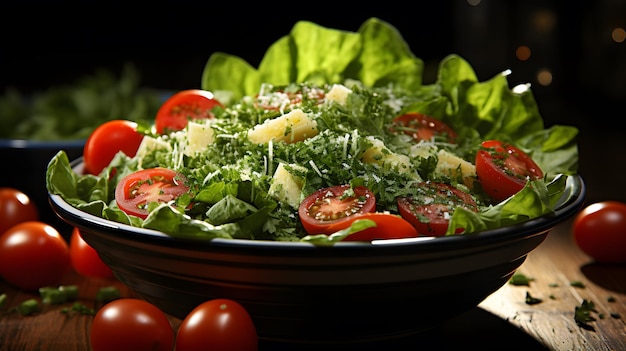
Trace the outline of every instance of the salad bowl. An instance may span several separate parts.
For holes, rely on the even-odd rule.
[[[221,103],[204,121],[187,121],[172,133],[160,129],[158,113],[153,127],[145,128],[146,141],[131,158],[120,152],[99,175],[86,171],[87,156],[71,159],[60,152],[49,162],[46,176],[50,204],[60,218],[77,228],[121,281],[139,296],[181,320],[197,305],[215,298],[229,298],[241,303],[250,313],[262,341],[304,345],[368,344],[399,339],[424,332],[474,307],[505,284],[534,248],[541,244],[551,229],[581,210],[586,185],[577,173],[576,128],[558,125],[545,128],[528,84],[509,88],[506,72],[481,83],[469,64],[456,54],[441,61],[436,83],[422,84],[423,61],[412,54],[395,28],[377,19],[370,19],[356,33],[327,29],[306,21],[297,23],[290,33],[269,48],[258,69],[231,55],[216,53],[209,58],[202,77],[202,90]],[[401,239],[343,241],[354,229],[321,232],[303,231],[310,212],[299,213],[307,198],[325,187],[355,182],[376,190],[375,207],[391,217],[398,200],[417,179],[442,180],[473,186],[473,154],[484,140],[506,140],[528,151],[545,175],[534,174],[531,184],[506,195],[504,201],[484,202],[480,211],[454,210],[446,234],[439,236],[405,236]],[[160,181],[127,181],[150,172],[163,172],[168,170],[174,190],[193,186],[194,190],[171,199],[128,206],[146,184],[166,184]],[[415,140],[417,133],[400,133],[397,115],[414,116],[418,113],[437,117],[451,127],[450,139],[427,137],[426,144]],[[383,227],[371,228],[375,238],[385,237]],[[489,188],[484,176],[479,191]]]
[[[550,230],[579,211],[584,201],[585,186],[581,176],[568,177],[565,191],[554,208],[554,212],[525,222],[469,235],[381,240],[370,243],[340,242],[330,246],[317,246],[310,243],[218,238],[203,242],[176,239],[157,231],[134,227],[104,219],[76,209],[58,195],[50,194],[49,201],[57,215],[71,225],[79,228],[84,238],[113,270],[117,278],[142,298],[154,304],[167,313],[182,319],[198,304],[214,298],[229,298],[238,301],[249,311],[257,327],[259,338],[264,341],[308,344],[354,344],[401,338],[428,330],[474,307],[505,284],[531,251],[543,242]],[[75,171],[79,173],[84,165],[79,157],[71,163]]]

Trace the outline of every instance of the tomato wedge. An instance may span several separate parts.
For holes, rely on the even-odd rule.
[[[181,174],[175,171],[165,168],[152,168],[135,172],[122,178],[116,187],[115,197],[118,207],[127,214],[139,217],[144,219],[149,215],[148,206],[149,203],[161,203],[171,201],[190,190],[186,183],[186,178]]]
[[[401,197],[397,198],[398,210],[401,216],[415,227],[420,234],[430,236],[444,236],[448,229],[450,218],[457,207],[463,207],[474,212],[478,210],[477,205],[471,195],[446,183],[432,182],[423,182],[416,186],[417,191],[413,196]],[[457,229],[456,234],[461,233],[464,229]]]
[[[426,141],[442,141],[450,143],[456,143],[457,134],[452,128],[442,121],[424,114],[414,112],[410,112],[396,117],[393,121],[394,125],[391,130],[399,130],[411,136],[417,141],[425,140]]]
[[[363,213],[374,212],[376,207],[376,202],[374,193],[366,187],[362,186],[352,187],[349,185],[337,185],[318,190],[303,200],[299,207],[299,217],[304,228],[308,234],[329,234],[328,228],[337,223],[349,221],[349,217]]]
[[[510,144],[497,140],[488,140],[481,143],[481,149],[477,152],[475,164],[477,176],[485,192],[493,199],[497,201],[501,201],[513,195],[521,190],[529,180],[535,180],[543,177],[543,172],[530,156],[518,148]]]
[[[184,129],[187,125],[189,120],[204,119],[215,118],[211,110],[217,106],[224,107],[219,101],[215,99],[213,94],[209,91],[197,89],[190,89],[181,91],[173,95],[165,101],[158,111],[155,120],[156,133],[165,134]]]
[[[376,222],[376,227],[371,227],[352,234],[343,239],[342,241],[369,241],[381,239],[398,239],[414,237],[418,237],[419,233],[413,225],[398,215],[380,212],[365,213],[358,214],[348,217],[347,220],[331,225],[328,229],[330,234],[349,227],[354,221],[362,219],[368,219]]]

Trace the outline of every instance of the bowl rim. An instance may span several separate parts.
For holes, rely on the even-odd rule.
[[[6,139],[0,138],[0,148],[15,149],[41,149],[55,147],[61,147],[78,148],[82,148],[86,142],[86,139],[58,140],[40,140],[18,139]]]
[[[546,232],[575,214],[581,209],[584,203],[586,192],[586,187],[581,175],[575,174],[568,176],[564,193],[555,206],[554,212],[523,222],[509,226],[492,229],[472,234],[437,237],[426,237],[395,239],[375,240],[370,243],[360,242],[339,242],[329,246],[322,246],[304,242],[216,238],[204,241],[178,239],[156,230],[136,227],[102,218],[80,210],[67,203],[60,195],[48,193],[49,202],[57,216],[74,226],[83,227],[91,226],[100,228],[109,233],[123,235],[131,240],[135,238],[165,245],[179,245],[197,248],[209,246],[234,247],[239,248],[304,249],[334,247],[345,248],[370,248],[374,250],[381,247],[407,247],[426,246],[433,249],[450,246],[484,245],[488,243],[495,244],[502,242],[521,238]],[[82,156],[71,162],[72,169],[82,167]]]

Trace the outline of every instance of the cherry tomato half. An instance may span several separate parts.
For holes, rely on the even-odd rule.
[[[98,310],[93,320],[90,331],[90,344],[93,351],[172,351],[174,343],[174,331],[165,314],[155,306],[143,300],[131,298],[123,298],[107,303]]]
[[[430,236],[444,236],[447,232],[450,219],[456,207],[463,207],[472,211],[477,211],[477,205],[471,195],[463,191],[448,184],[435,182],[425,182],[417,185],[415,195],[408,197],[399,197],[397,200],[399,214],[414,226],[420,234]],[[456,232],[462,232],[461,228]]]
[[[0,275],[9,283],[25,290],[36,290],[42,287],[57,284],[63,276],[69,271],[71,267],[68,244],[55,228],[45,223],[37,221],[26,221],[11,227],[0,238]]]
[[[328,230],[330,226],[340,222],[347,221],[350,216],[361,213],[375,212],[376,202],[375,196],[372,191],[363,186],[358,186],[353,188],[349,185],[337,185],[317,190],[303,200],[299,207],[299,218],[304,228],[308,234],[329,234]]]
[[[257,95],[255,102],[255,106],[267,110],[272,110],[276,111],[285,110],[289,110],[304,104],[308,104],[317,105],[323,103],[326,95],[323,89],[304,87],[303,90],[291,91],[278,90],[261,95]]]
[[[95,249],[83,240],[79,229],[75,227],[72,232],[70,239],[70,257],[73,269],[78,273],[84,276],[88,276],[109,279],[114,277],[111,268],[106,265],[102,260]]]
[[[211,92],[205,90],[193,89],[181,91],[173,95],[165,101],[158,111],[155,120],[156,133],[165,134],[184,129],[187,125],[189,120],[214,118],[214,116],[211,111],[215,106],[223,106],[220,102],[216,100]]]
[[[128,120],[111,120],[97,127],[90,135],[86,141],[83,152],[84,173],[98,175],[104,168],[108,166],[116,154],[121,151],[130,157],[134,157],[143,139],[144,135],[138,132],[136,123]]]
[[[186,184],[186,178],[181,174],[175,171],[165,168],[157,168],[145,169],[130,174],[121,179],[116,188],[115,197],[118,207],[127,214],[139,217],[145,219],[148,215],[148,203],[157,203],[168,202],[187,192],[189,188]]]
[[[523,151],[513,145],[496,140],[489,140],[481,143],[481,149],[477,152],[475,164],[478,178],[485,192],[492,198],[497,201],[501,201],[515,194],[521,190],[529,180],[535,180],[543,177],[543,173],[539,166]]]
[[[605,201],[592,204],[586,207],[580,212],[576,216],[573,223],[572,231],[575,242],[580,249],[598,262],[605,263],[622,263],[626,262],[626,204],[618,201]]]
[[[35,203],[31,201],[30,197],[21,191],[13,188],[8,188],[0,188],[0,235],[13,226],[26,221],[34,221],[39,220],[39,213]]]
[[[355,220],[364,219],[372,220],[376,223],[376,227],[371,227],[361,231],[352,234],[343,239],[343,241],[365,241],[369,242],[373,240],[384,239],[399,239],[419,236],[419,234],[414,226],[400,216],[388,213],[375,212],[359,214],[348,217],[348,220],[332,225],[327,229],[332,233],[349,227]]]
[[[253,320],[245,308],[235,300],[220,298],[207,301],[199,305],[190,312],[181,323],[176,335],[175,346],[175,351],[217,350],[258,351],[258,336]]]
[[[457,138],[457,133],[443,121],[437,119],[420,113],[411,112],[397,117],[393,120],[394,125],[391,130],[399,130],[413,137],[416,141],[425,140],[423,141],[439,140],[451,143],[455,143]]]

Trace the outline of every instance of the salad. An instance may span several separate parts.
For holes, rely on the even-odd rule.
[[[521,222],[550,213],[564,191],[567,177],[576,174],[578,158],[575,127],[556,125],[546,129],[528,84],[509,88],[506,71],[481,83],[470,65],[458,55],[450,55],[440,62],[436,83],[422,83],[423,61],[414,55],[393,25],[372,17],[356,33],[326,28],[307,21],[298,22],[290,33],[271,45],[257,69],[235,56],[216,52],[209,59],[202,76],[202,91],[184,91],[169,98],[170,111],[189,108],[183,115],[156,115],[155,125],[138,125],[142,139],[135,155],[118,152],[99,174],[83,174],[74,169],[62,150],[49,163],[46,177],[48,190],[79,209],[110,220],[160,231],[177,238],[200,240],[227,238],[282,241],[308,241],[316,244],[413,236],[466,235]]]

